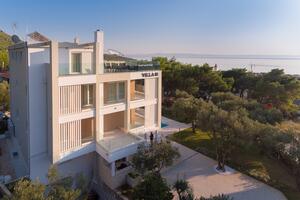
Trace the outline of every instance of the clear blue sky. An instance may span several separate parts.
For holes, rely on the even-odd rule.
[[[105,48],[117,49],[126,54],[151,53],[190,53],[213,54],[265,54],[300,55],[300,0],[148,0],[71,0],[51,0],[47,1],[29,0],[2,0],[1,4],[0,19],[0,29],[12,34],[12,24],[17,22],[17,33],[24,36],[26,32],[38,31],[53,39],[61,41],[72,41],[75,36],[79,37],[82,42],[91,41],[93,37],[93,31],[99,28],[105,31]]]

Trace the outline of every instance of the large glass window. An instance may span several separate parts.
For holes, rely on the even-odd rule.
[[[144,79],[140,79],[138,80],[132,80],[130,84],[130,95],[132,102],[133,100],[137,100],[144,99],[145,98],[144,85]]]
[[[89,108],[94,107],[94,103],[95,93],[94,86],[93,84],[90,84],[86,85],[82,85],[82,107],[85,108]]]
[[[80,73],[81,71],[81,53],[72,53],[72,73]]]
[[[104,83],[104,104],[106,105],[121,102],[125,100],[125,82],[111,82],[109,83]]]
[[[117,98],[121,99],[125,99],[125,82],[119,82],[119,83],[118,87],[119,85],[118,90],[118,95],[119,97]]]
[[[145,107],[141,107],[139,108],[131,109],[130,112],[130,128],[133,129],[139,127],[144,126],[145,120]]]
[[[108,86],[108,100],[109,102],[113,102],[117,100],[117,84],[115,83],[109,83]]]

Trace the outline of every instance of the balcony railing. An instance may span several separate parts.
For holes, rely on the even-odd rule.
[[[76,66],[74,66],[70,63],[60,63],[59,66],[59,76],[63,76],[82,75],[95,74],[95,66],[90,63],[82,63]],[[112,65],[113,66],[106,65],[108,66],[104,66],[104,72],[107,73],[126,72],[147,71],[156,70],[160,70],[160,65],[156,63],[139,63],[134,65],[132,64],[116,66]]]
[[[160,66],[159,63],[149,62],[142,62],[138,63],[138,62],[134,64],[123,65],[119,66],[105,66],[104,68],[104,72],[106,73],[123,72],[128,72],[143,71],[156,70],[160,70]]]
[[[59,76],[82,75],[95,74],[95,67],[90,63],[80,63],[80,64],[76,66],[72,65],[72,63],[60,63],[59,66]]]
[[[124,103],[125,102],[125,98],[119,99],[114,99],[104,98],[104,106],[116,104],[120,103]]]
[[[108,161],[110,162],[121,158],[126,157],[135,153],[139,144],[143,143],[145,141],[143,138],[133,134],[129,133],[124,133],[116,137],[109,138],[105,138],[101,140],[98,141],[96,147],[96,151]]]

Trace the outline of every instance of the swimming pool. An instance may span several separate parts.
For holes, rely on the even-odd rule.
[[[161,128],[167,127],[169,125],[166,123],[161,122]]]

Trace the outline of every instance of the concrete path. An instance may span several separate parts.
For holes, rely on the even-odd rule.
[[[236,171],[233,173],[226,175],[219,174],[214,170],[214,166],[217,164],[216,161],[201,154],[180,144],[173,142],[173,145],[179,149],[181,157],[173,166],[162,171],[162,175],[166,178],[169,184],[173,184],[178,179],[184,179],[188,181],[193,188],[195,196],[198,197],[202,196],[206,197],[223,193],[234,197],[234,200],[286,200],[285,196],[279,191],[267,185],[248,176]],[[171,120],[170,126],[168,131],[159,131],[163,134],[164,133],[168,135],[175,132],[179,124],[182,128],[182,123]],[[172,125],[176,124],[176,127],[172,127]]]

